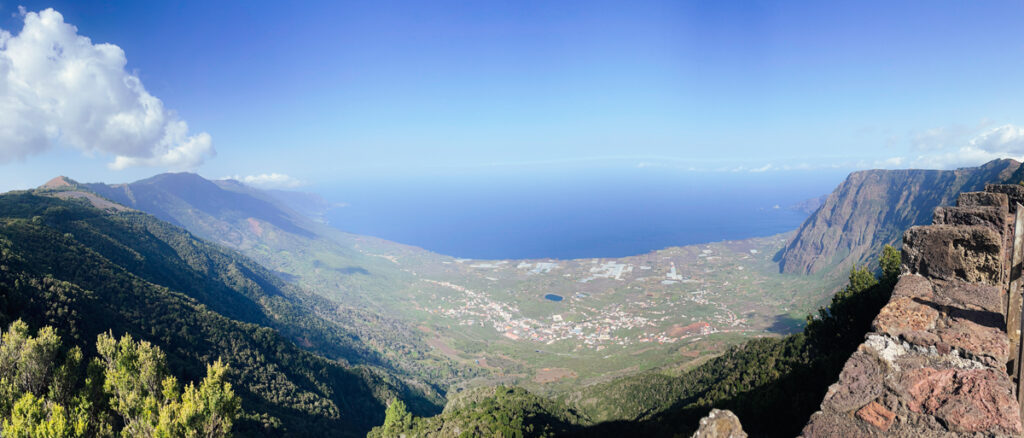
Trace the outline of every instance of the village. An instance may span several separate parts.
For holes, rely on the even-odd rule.
[[[588,294],[581,292],[569,294],[567,306],[561,311],[554,311],[547,317],[525,317],[516,304],[494,299],[491,294],[447,281],[420,279],[426,283],[455,291],[459,294],[436,296],[436,302],[423,310],[433,314],[454,320],[458,326],[491,327],[501,336],[513,341],[529,341],[546,344],[551,344],[562,341],[571,341],[582,347],[600,351],[610,345],[625,346],[646,343],[672,344],[685,339],[741,328],[745,322],[723,304],[711,302],[707,288],[679,294],[681,300],[667,304],[638,299],[598,307],[587,305]],[[592,260],[586,270],[579,273],[574,282],[581,285],[600,279],[621,282],[623,288],[634,282],[654,282],[662,287],[701,282],[680,275],[674,262],[669,262],[669,268],[659,279],[651,266],[617,262]],[[556,262],[521,263],[513,267],[528,276],[552,274],[563,266]],[[693,320],[674,308],[687,302],[715,308],[715,313],[705,320]],[[489,271],[510,266],[503,262],[470,264],[470,268]],[[548,293],[545,299],[562,302],[563,296]],[[565,273],[557,276],[573,278],[577,275]],[[647,275],[626,279],[632,273]],[[709,257],[709,250],[700,257]]]

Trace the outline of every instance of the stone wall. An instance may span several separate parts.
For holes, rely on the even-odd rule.
[[[1016,330],[1021,319],[1006,309],[1021,302],[1007,299],[1019,293],[1019,265],[1015,270],[1014,234],[1023,224],[1016,224],[1016,205],[1024,201],[1024,186],[989,185],[985,192],[961,193],[956,207],[938,207],[934,213],[933,225],[912,227],[904,233],[902,274],[887,305],[879,312],[865,341],[846,363],[836,383],[830,387],[819,409],[803,430],[803,437],[942,436],[1023,436],[1024,432],[1015,384],[1008,371],[1018,353],[1010,338],[1019,339],[1016,331],[1007,336],[1007,321]]]

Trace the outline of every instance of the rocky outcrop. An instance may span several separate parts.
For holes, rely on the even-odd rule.
[[[97,209],[114,212],[127,211],[132,209],[103,198],[90,191],[80,190],[81,185],[77,182],[65,176],[59,176],[50,180],[46,183],[36,189],[37,194],[68,200],[82,200],[89,203]]]
[[[973,282],[981,282],[994,285],[999,284],[1002,270],[999,262],[1002,257],[1002,238],[1001,234],[987,227],[977,226],[933,225],[911,227],[904,235],[903,262],[910,272],[942,280],[952,280],[958,278]]]
[[[38,188],[43,189],[50,189],[69,188],[74,187],[78,185],[78,183],[65,176],[60,176],[53,178]]]
[[[846,273],[851,266],[863,264],[879,253],[885,244],[898,245],[902,234],[910,226],[927,224],[932,220],[933,209],[938,206],[952,204],[963,191],[982,190],[987,182],[1007,180],[1021,165],[1013,160],[996,160],[978,167],[950,171],[928,170],[871,170],[852,173],[802,225],[793,239],[780,254],[780,271],[787,273],[811,274],[828,267],[836,267],[836,272]],[[961,206],[976,205],[968,202]]]
[[[1006,368],[1012,358],[1011,342],[1006,331],[1006,308],[1013,239],[1011,206],[1024,199],[1024,188],[989,186],[986,193],[965,193],[959,197],[959,206],[937,208],[934,225],[913,227],[904,233],[902,274],[887,305],[879,312],[865,341],[844,365],[838,381],[830,387],[819,409],[803,430],[803,437],[861,437],[884,436],[917,437],[976,436],[1021,436],[1024,432],[1015,386]]]
[[[747,438],[748,435],[743,431],[741,423],[735,414],[728,410],[712,409],[708,415],[700,420],[698,431],[693,434],[691,438]]]

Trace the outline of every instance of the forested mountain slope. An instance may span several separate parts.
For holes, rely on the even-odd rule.
[[[307,237],[314,235],[301,216],[283,208],[270,199],[253,197],[254,191],[239,193],[246,187],[238,183],[227,185],[236,190],[226,190],[216,183],[191,173],[165,173],[132,183],[112,185],[99,183],[83,184],[81,186],[117,203],[146,212],[161,219],[189,229],[196,230],[198,235],[216,241],[236,246],[251,244],[246,234],[234,228],[234,223],[252,218],[258,221],[265,222],[289,233]]]
[[[809,217],[779,256],[780,270],[786,273],[813,274],[827,268],[840,275],[854,266],[864,264],[885,245],[899,245],[902,234],[910,226],[930,223],[933,209],[941,205],[952,205],[960,192],[984,189],[984,184],[1004,181],[1020,168],[1020,163],[1009,159],[995,160],[978,167],[953,170],[871,170],[854,172],[830,194],[822,206]]]
[[[105,198],[183,227],[200,237],[239,251],[297,287],[316,294],[305,298],[309,309],[325,320],[358,337],[363,350],[375,352],[368,363],[365,356],[343,356],[350,361],[380,365],[412,378],[428,382],[438,391],[444,391],[450,384],[483,372],[457,365],[434,352],[423,339],[423,333],[401,320],[391,317],[376,304],[381,297],[387,297],[415,282],[415,276],[385,257],[366,254],[380,252],[387,254],[426,253],[422,250],[370,237],[347,234],[310,219],[295,211],[271,193],[231,180],[210,181],[192,173],[166,173],[132,183],[111,185],[99,183],[81,184],[70,181],[74,188],[99,194]]]
[[[241,436],[275,435],[306,436],[359,436],[382,421],[385,402],[396,397],[406,400],[414,411],[428,413],[437,409],[440,398],[426,387],[416,387],[371,366],[352,366],[311,353],[307,349],[335,358],[374,364],[376,353],[362,345],[360,338],[309,312],[307,302],[316,300],[241,255],[203,242],[177,227],[139,212],[115,208],[100,210],[81,197],[55,198],[67,188],[0,194],[0,326],[21,318],[32,327],[55,326],[68,343],[93,352],[96,335],[112,330],[115,336],[127,333],[157,345],[166,352],[171,370],[184,382],[202,377],[206,365],[221,357],[232,370],[229,377],[242,401],[244,417],[235,428]]]

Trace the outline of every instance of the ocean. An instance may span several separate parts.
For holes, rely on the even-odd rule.
[[[643,169],[610,171],[532,172],[497,174],[448,175],[431,177],[351,180],[317,189],[328,201],[345,204],[329,211],[326,217],[331,225],[346,232],[374,236],[419,247],[450,256],[479,259],[581,258],[618,257],[640,254],[668,247],[767,236],[798,229],[808,214],[789,207],[801,201],[831,192],[846,175],[835,172],[674,172]]]

